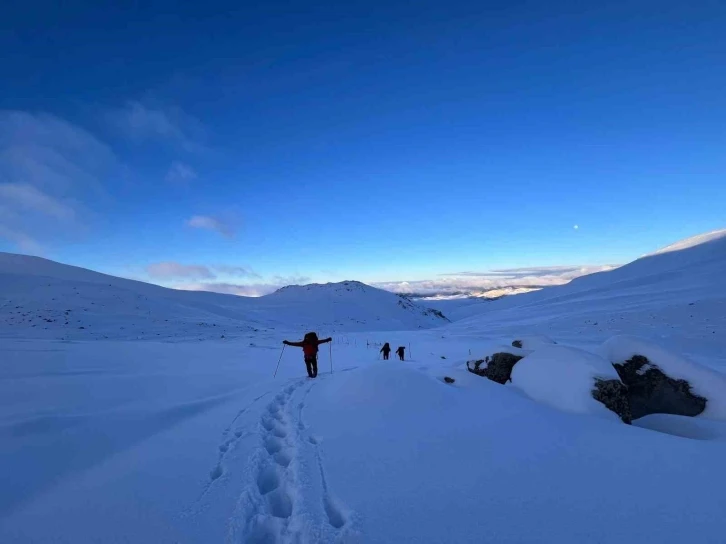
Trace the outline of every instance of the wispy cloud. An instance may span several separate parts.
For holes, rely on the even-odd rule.
[[[10,203],[18,210],[22,212],[37,212],[59,220],[73,220],[75,217],[75,211],[71,205],[57,198],[51,196],[33,186],[26,183],[0,183],[0,199]]]
[[[221,275],[229,277],[248,278],[259,278],[260,276],[249,267],[226,265],[219,265],[211,266],[195,264],[186,264],[170,261],[154,263],[147,266],[145,270],[148,276],[154,280],[167,281],[196,279],[197,280],[214,280]]]
[[[170,144],[178,147],[187,152],[200,152],[206,150],[204,143],[206,132],[202,123],[197,119],[176,107],[157,107],[146,105],[137,101],[128,101],[123,108],[112,111],[108,116],[110,122],[128,138],[137,142],[154,141]]]
[[[12,242],[22,251],[39,252],[42,244],[77,232],[82,225],[86,210],[82,203],[86,197],[96,196],[102,192],[102,179],[116,163],[115,156],[107,146],[86,130],[57,117],[41,113],[35,114],[19,111],[0,111],[0,236]]]
[[[274,275],[273,278],[275,284],[279,286],[296,285],[303,285],[311,282],[311,278],[304,276],[286,276]]]
[[[146,271],[151,278],[158,279],[174,279],[178,278],[193,279],[214,279],[216,276],[210,271],[208,267],[200,265],[186,265],[174,262],[159,262],[147,266]]]
[[[538,288],[564,284],[578,277],[597,272],[611,270],[618,265],[585,266],[534,267],[507,269],[498,269],[489,271],[475,272],[470,271],[451,274],[445,274],[440,278],[430,280],[412,281],[380,282],[373,284],[377,287],[398,293],[410,293],[432,295],[456,293],[478,293],[494,290],[509,288]]]
[[[469,271],[439,274],[439,276],[454,277],[472,277],[495,278],[518,278],[530,276],[534,277],[580,275],[585,274],[594,267],[582,266],[551,266],[547,267],[511,268],[503,269],[495,269],[487,271]]]
[[[176,285],[174,287],[178,289],[196,291],[203,291],[254,297],[262,296],[273,292],[287,285],[295,285],[309,283],[310,279],[303,276],[274,276],[270,282],[261,282],[250,284],[242,284],[223,282],[199,282]]]
[[[165,177],[165,181],[173,183],[187,183],[197,178],[198,176],[195,170],[188,165],[178,161],[174,161],[171,165]]]
[[[216,232],[221,235],[228,238],[233,238],[235,235],[235,227],[229,222],[216,217],[198,215],[192,217],[186,221],[187,226],[194,228],[209,230]]]
[[[218,283],[193,283],[174,286],[178,289],[192,291],[201,291],[242,296],[259,297],[270,293],[280,288],[282,286],[270,284],[253,284],[245,285],[229,283]]]
[[[220,275],[224,275],[234,277],[243,277],[260,278],[261,276],[248,267],[236,266],[221,265],[213,267]]]

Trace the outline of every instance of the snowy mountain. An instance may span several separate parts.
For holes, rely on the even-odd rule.
[[[448,319],[439,311],[427,308],[412,301],[409,298],[372,287],[357,281],[345,281],[340,283],[318,284],[285,287],[260,299],[260,304],[272,311],[284,311],[288,319],[298,323],[302,328],[321,327],[337,330],[412,330],[437,326],[448,323]]]
[[[560,330],[569,335],[591,333],[603,338],[609,334],[623,334],[635,328],[663,335],[663,324],[667,324],[672,333],[681,337],[686,333],[707,343],[718,342],[717,336],[726,330],[726,229],[678,243],[613,270],[580,277],[563,286],[550,287],[534,292],[506,297],[484,304],[470,305],[449,309],[446,315],[459,322],[454,327],[462,330],[483,327],[493,332],[515,329],[525,323],[529,326],[536,325],[536,332],[551,335]]]
[[[452,312],[473,312],[459,321],[426,329],[444,320],[408,300],[356,282],[285,288],[261,299],[175,291],[35,259],[0,254],[0,542],[308,543],[450,542],[667,543],[723,541],[725,487],[717,485],[726,453],[726,236],[712,236],[705,242],[647,256],[615,271],[581,278],[567,285],[476,304],[476,311],[445,300]],[[616,383],[626,392],[624,368],[633,380],[648,379],[661,368],[700,405],[691,417],[661,410],[631,414],[630,424],[593,395],[593,383]],[[300,349],[281,349],[283,338],[314,327],[349,331],[319,353],[320,377],[307,379]],[[510,378],[499,383],[467,370],[467,361],[497,352],[519,354]],[[406,347],[406,361],[379,360],[381,343]]]
[[[279,328],[299,330],[319,329],[326,334],[356,330],[406,330],[432,327],[448,322],[441,314],[418,305],[405,298],[355,282],[286,288],[265,297],[253,298],[202,292],[180,291],[111,276],[35,257],[0,253],[0,336],[63,339],[147,339],[231,337],[256,329]]]

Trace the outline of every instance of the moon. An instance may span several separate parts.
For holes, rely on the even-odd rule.
[[[578,230],[579,229],[579,225],[575,224],[573,227],[574,230]]]

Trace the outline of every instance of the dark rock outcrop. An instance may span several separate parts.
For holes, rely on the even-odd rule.
[[[467,361],[467,369],[471,372],[489,379],[498,383],[503,384],[511,380],[511,373],[514,365],[524,357],[509,353],[499,352],[480,360]]]
[[[448,376],[445,376],[444,378],[444,382],[448,384],[452,384],[455,383],[455,379]]]
[[[650,362],[645,356],[636,355],[623,363],[612,363],[621,379],[628,389],[628,395],[633,419],[656,413],[670,414],[686,416],[697,416],[706,409],[707,399],[696,394],[691,391],[691,385],[685,380],[672,378],[667,375],[656,365]]]
[[[630,424],[633,418],[629,401],[628,388],[619,380],[612,379],[608,380],[595,378],[594,387],[591,392],[593,398],[601,403],[610,410],[618,415],[624,423]]]
[[[518,348],[522,348],[522,341],[520,340],[515,340],[512,342],[512,346]]]

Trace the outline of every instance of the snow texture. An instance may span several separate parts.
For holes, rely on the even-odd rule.
[[[721,485],[726,444],[722,386],[726,357],[726,239],[717,237],[700,244],[644,258],[611,272],[584,277],[564,286],[459,307],[461,320],[450,323],[405,299],[354,282],[287,289],[261,299],[174,291],[29,257],[0,254],[0,542],[6,544],[48,542],[260,543],[555,542],[559,544],[723,542],[726,489]],[[591,397],[594,377],[617,378],[610,362],[597,355],[609,337],[626,334],[645,338],[649,341],[616,339],[605,345],[614,359],[636,350],[689,382],[710,401],[704,418],[649,414],[628,426]],[[514,367],[513,384],[503,386],[466,371],[466,361],[521,338],[554,337],[558,345],[541,343]],[[282,339],[300,339],[309,329],[335,339],[319,353],[320,377],[307,379],[300,349],[282,349]],[[377,361],[382,343],[407,346],[407,361]]]
[[[603,380],[619,380],[618,374],[609,362],[595,354],[574,348],[554,345],[539,348],[518,362],[512,371],[512,384],[532,399],[558,409],[574,413],[589,414],[617,419],[616,415],[592,397],[596,377]]]

